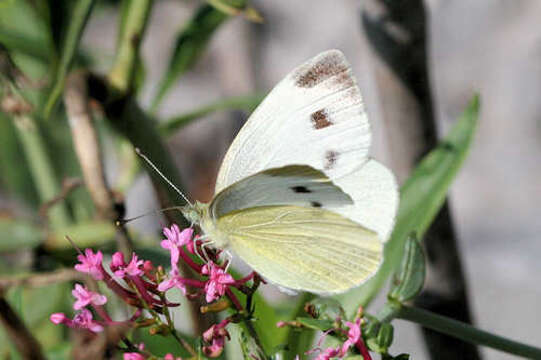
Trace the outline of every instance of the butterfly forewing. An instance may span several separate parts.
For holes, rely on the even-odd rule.
[[[216,186],[216,193],[245,177],[266,169],[295,164],[304,164],[323,171],[331,179],[351,172],[359,168],[367,159],[370,142],[370,131],[359,90],[352,75],[351,69],[342,53],[336,50],[332,50],[320,54],[294,70],[283,79],[270,93],[255,111],[236,137],[225,157],[218,175]]]
[[[358,285],[366,280],[377,271],[382,259],[382,244],[375,233],[340,215],[323,209],[295,206],[261,206],[228,213],[218,218],[216,224],[219,231],[228,237],[231,248],[252,268],[270,281],[291,289],[323,294],[339,293]]]
[[[321,172],[308,166],[298,165],[285,166],[287,167],[269,169],[245,178],[226,188],[216,195],[210,206],[211,216],[217,218],[229,212],[254,207],[268,205],[294,205],[310,207],[327,207],[342,208],[353,203],[352,198],[336,186]]]

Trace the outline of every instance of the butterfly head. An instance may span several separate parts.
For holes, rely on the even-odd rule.
[[[199,202],[200,201],[195,201],[195,203],[181,207],[180,210],[185,218],[192,224],[200,224],[208,208],[207,204]]]

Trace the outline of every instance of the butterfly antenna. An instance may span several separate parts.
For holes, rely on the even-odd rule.
[[[161,213],[166,211],[175,210],[180,210],[183,208],[179,206],[174,206],[172,207],[171,207],[150,211],[134,217],[126,219],[121,219],[116,221],[115,223],[117,226],[121,226],[127,224],[127,223],[138,219],[152,214]]]
[[[193,205],[181,191],[163,174],[152,162],[146,155],[142,153],[140,149],[136,146],[135,151],[141,158],[145,160],[145,162],[155,170],[162,178],[164,180],[186,201],[189,205],[193,207]]]

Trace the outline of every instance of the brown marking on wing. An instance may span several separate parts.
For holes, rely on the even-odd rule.
[[[353,78],[349,72],[344,72],[337,74],[337,75],[334,80],[337,84],[341,85],[345,88],[355,87],[355,82]]]
[[[311,114],[311,120],[314,128],[317,129],[321,129],[329,126],[333,124],[329,119],[328,115],[324,108]]]
[[[295,82],[296,86],[306,88],[311,88],[332,77],[339,74],[344,73],[344,75],[337,78],[340,83],[347,81],[352,81],[351,77],[348,72],[348,67],[341,56],[337,53],[333,53],[321,59],[309,68],[298,69],[300,70],[295,76],[296,81]]]
[[[333,168],[338,158],[339,154],[338,152],[332,150],[328,150],[325,155],[326,161],[324,168],[325,170],[329,170]]]

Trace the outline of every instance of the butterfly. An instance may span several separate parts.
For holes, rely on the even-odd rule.
[[[263,277],[283,288],[320,294],[331,294],[343,292],[364,282],[377,271],[382,261],[384,243],[391,233],[398,205],[398,193],[395,178],[388,169],[368,156],[371,134],[361,95],[349,65],[342,53],[337,50],[329,50],[318,55],[290,72],[269,94],[257,108],[237,135],[226,154],[217,177],[215,195],[210,203],[196,202],[181,208],[183,215],[193,224],[197,224],[214,248],[231,250]]]

